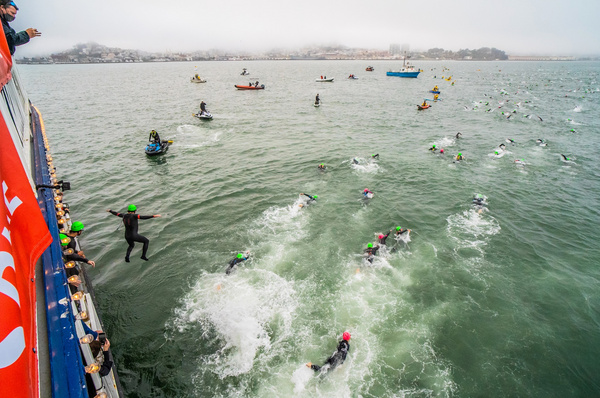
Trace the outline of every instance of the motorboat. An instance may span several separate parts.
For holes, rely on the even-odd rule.
[[[261,90],[265,89],[265,85],[264,84],[257,87],[256,86],[240,85],[235,85],[235,88],[239,90]]]
[[[316,82],[333,82],[334,80],[334,78],[324,78],[320,79],[316,79]]]
[[[405,54],[403,63],[403,67],[400,70],[396,71],[391,70],[386,73],[387,76],[392,76],[408,78],[417,78],[421,70],[417,69],[412,65],[411,66],[409,62],[406,62],[406,52]]]

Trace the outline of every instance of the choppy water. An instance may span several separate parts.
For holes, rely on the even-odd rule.
[[[99,265],[90,270],[122,381],[129,397],[518,397],[587,397],[600,395],[600,353],[599,182],[600,63],[417,62],[426,71],[416,80],[384,76],[391,63],[375,62],[375,73],[363,72],[368,62],[243,62],[197,63],[206,84],[189,84],[194,64],[20,66],[31,100],[43,113],[59,175],[73,183],[68,198],[73,214],[87,226],[82,242],[87,255]],[[137,247],[130,264],[123,262],[126,245],[118,220],[105,209],[123,210],[134,202],[142,215],[160,213],[164,217],[140,222],[140,231],[151,240],[148,263],[141,261]],[[325,377],[316,377],[303,364],[327,359],[345,329],[352,334],[350,355],[343,366]],[[382,232],[399,225],[413,230],[403,242],[390,239],[370,267],[361,257],[362,250]],[[151,128],[175,142],[165,157],[149,159],[142,152]],[[232,86],[250,81],[238,74],[244,66],[268,88],[260,92],[237,92]],[[229,260],[247,249],[253,257],[229,277],[223,274]],[[443,100],[422,113],[415,109],[437,83]],[[190,117],[203,99],[216,118],[208,123]],[[469,204],[474,193],[486,195],[489,209],[480,213]],[[298,193],[318,194],[318,202],[300,209]],[[517,141],[496,156],[495,152],[506,137]],[[434,143],[448,152],[443,157],[426,151]],[[334,84],[313,82],[320,74],[337,78]],[[364,187],[376,192],[368,203],[361,199]],[[317,92],[324,102],[319,109],[311,105]],[[450,159],[459,151],[467,158],[459,164]],[[508,121],[500,112],[518,110]],[[455,86],[438,78],[453,75]],[[547,147],[536,146],[537,138],[547,139]],[[325,174],[317,171],[319,162],[328,165]],[[522,158],[527,165],[518,167],[513,160]],[[344,79],[353,72],[360,80]],[[561,161],[561,152],[573,160]]]

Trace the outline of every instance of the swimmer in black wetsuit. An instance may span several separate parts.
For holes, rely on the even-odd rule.
[[[309,198],[309,202],[312,202],[317,200],[318,199],[318,195],[311,196],[311,195],[303,193],[302,193],[299,195],[303,195]]]
[[[367,249],[364,250],[364,252],[367,256],[367,262],[368,260],[371,264],[373,261],[374,257],[379,249],[380,247],[379,245],[373,246],[373,244],[368,242]]]
[[[405,233],[406,232],[410,232],[410,229],[402,229],[401,225],[400,227],[399,225],[397,228],[396,226],[396,231],[395,236],[399,236]]]
[[[339,342],[336,350],[331,357],[328,358],[323,366],[315,365],[309,362],[305,365],[315,371],[319,371],[326,366],[329,365],[328,370],[332,370],[339,365],[343,364],[345,360],[350,349],[349,341],[351,337],[349,332],[344,332],[341,341]]]
[[[477,194],[473,199],[473,204],[476,206],[486,206],[485,199],[482,194]]]
[[[249,251],[245,253],[245,255],[241,253],[237,254],[236,258],[232,259],[229,263],[229,265],[227,269],[226,270],[226,274],[228,275],[232,272],[235,265],[244,261],[248,260],[250,253]]]
[[[435,152],[436,150],[436,146],[434,143],[431,148],[429,148],[430,151]]]
[[[324,171],[326,168],[326,166],[322,163],[318,165],[318,169],[322,171]]]
[[[371,155],[371,157],[375,159],[379,159],[379,154],[375,154]]]
[[[462,136],[462,133],[458,132],[455,137],[457,139],[461,138],[459,137]]]
[[[378,235],[379,243],[385,246],[386,240],[390,234],[393,230],[389,230],[391,231],[386,235],[380,234]]]
[[[143,243],[143,249],[141,259],[148,261],[146,255],[150,241],[145,237],[138,234],[138,219],[149,219],[158,217],[162,217],[158,214],[149,216],[144,216],[136,214],[137,207],[134,205],[128,205],[128,214],[119,213],[109,209],[108,212],[123,219],[123,223],[125,226],[125,239],[129,245],[126,254],[125,261],[130,262],[129,257],[133,249],[136,241],[137,242]]]
[[[561,155],[562,159],[565,161],[571,161],[571,159],[562,154]]]
[[[358,160],[355,158],[353,158],[353,163],[355,164],[359,164]]]

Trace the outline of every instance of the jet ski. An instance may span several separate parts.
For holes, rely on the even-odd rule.
[[[202,120],[212,120],[213,118],[212,114],[208,111],[204,112],[200,112],[192,115],[195,117]]]
[[[150,156],[154,156],[159,155],[165,153],[172,142],[173,141],[171,141],[164,140],[159,143],[150,143],[146,146],[145,151],[146,155]]]

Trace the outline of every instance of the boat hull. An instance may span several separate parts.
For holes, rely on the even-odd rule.
[[[331,79],[316,79],[316,82],[333,82],[334,80],[334,78],[329,78]]]
[[[417,78],[420,73],[419,71],[413,72],[397,72],[389,71],[385,73],[387,76],[391,76],[407,78]]]
[[[262,90],[266,88],[264,87],[266,86],[262,85],[258,87],[251,86],[235,85],[235,88],[239,90]]]

